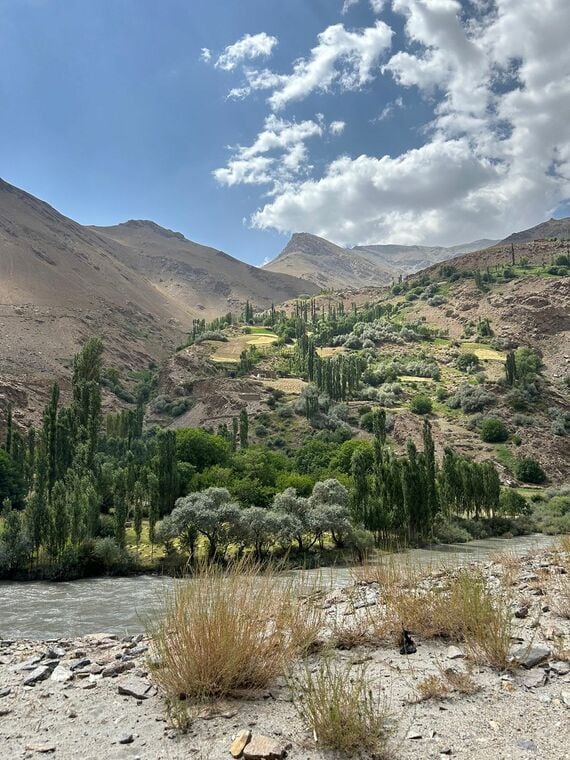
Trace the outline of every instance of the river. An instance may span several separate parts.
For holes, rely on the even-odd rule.
[[[28,638],[33,639],[51,639],[82,636],[90,633],[105,632],[123,635],[139,633],[145,629],[145,619],[160,611],[165,591],[178,581],[169,577],[144,575],[120,578],[105,577],[64,582],[0,582],[0,637],[4,639]],[[484,561],[500,551],[520,555],[532,549],[545,548],[557,539],[540,534],[510,539],[485,539],[462,544],[440,545],[422,549],[414,549],[391,556],[394,561],[437,567]],[[325,568],[319,572],[324,582],[339,586],[350,583],[350,570],[346,568]]]

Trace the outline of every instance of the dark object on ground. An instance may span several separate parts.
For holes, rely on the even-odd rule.
[[[415,644],[408,631],[403,629],[399,640],[400,646],[400,655],[408,655],[416,653],[417,649]]]

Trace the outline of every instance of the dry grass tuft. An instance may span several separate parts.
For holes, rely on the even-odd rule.
[[[475,682],[470,672],[455,670],[454,668],[440,669],[439,674],[432,674],[419,683],[416,687],[417,697],[416,701],[441,700],[449,698],[453,693],[468,694],[472,694],[477,693],[480,689],[479,685]]]
[[[322,625],[322,611],[308,601],[299,602],[305,581],[299,576],[286,578],[269,569],[263,569],[249,560],[239,560],[224,569],[216,565],[202,564],[192,579],[179,584],[167,597],[163,616],[151,630],[156,661],[151,666],[154,678],[166,696],[171,714],[178,724],[189,721],[192,704],[262,688],[285,671],[294,658],[308,649],[317,637]]]
[[[486,588],[483,576],[478,570],[461,570],[439,587],[393,588],[386,598],[387,616],[394,633],[400,633],[404,629],[427,638],[439,637],[464,642],[472,658],[501,670],[508,666],[512,621],[508,598],[504,593],[491,594]]]
[[[366,614],[362,617],[340,618],[342,619],[335,618],[331,625],[331,643],[336,649],[343,650],[350,650],[359,646],[369,646],[378,644],[379,640],[375,628],[371,623],[371,617]]]
[[[312,731],[316,742],[323,747],[347,755],[355,754],[378,758],[387,757],[390,728],[389,716],[381,698],[373,696],[365,666],[334,666],[328,658],[324,658],[313,673],[307,664],[301,675],[290,678],[294,704],[301,717]]]

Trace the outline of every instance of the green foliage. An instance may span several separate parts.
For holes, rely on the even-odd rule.
[[[414,413],[419,415],[423,415],[430,414],[433,408],[433,403],[429,396],[422,394],[418,394],[411,399],[410,404],[410,410]]]
[[[516,461],[514,470],[516,478],[524,483],[539,484],[545,483],[546,475],[538,461],[532,458],[521,458]]]
[[[211,466],[227,464],[230,456],[230,443],[220,436],[209,433],[199,428],[183,428],[176,431],[176,453],[179,461],[190,464],[196,471],[200,472]]]
[[[21,505],[24,495],[24,484],[22,475],[17,465],[6,450],[0,448],[0,504],[6,499],[10,500],[13,505]]]
[[[493,443],[503,442],[507,440],[509,436],[508,430],[502,420],[495,418],[487,418],[482,422],[480,432],[481,438],[484,442]]]
[[[502,490],[500,498],[499,506],[501,513],[513,517],[531,514],[531,509],[527,500],[513,488],[507,488]]]
[[[472,373],[478,371],[480,364],[479,360],[476,354],[470,352],[466,352],[460,354],[456,360],[455,364],[458,369],[463,372]]]

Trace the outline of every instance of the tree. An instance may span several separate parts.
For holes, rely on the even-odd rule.
[[[185,428],[176,430],[176,453],[179,461],[189,463],[199,472],[214,465],[224,465],[228,462],[230,454],[230,447],[227,440],[220,436],[212,434],[200,428]]]
[[[137,549],[138,550],[142,534],[143,518],[143,504],[145,496],[145,491],[143,483],[141,481],[137,481],[135,485],[133,496],[133,526],[135,534]]]
[[[500,510],[503,514],[514,517],[524,515],[529,515],[532,511],[529,504],[526,499],[513,488],[507,488],[502,490],[500,497]]]
[[[115,539],[118,545],[123,549],[125,545],[125,540],[126,522],[128,510],[127,501],[127,490],[126,471],[122,469],[117,472],[115,478],[113,498],[114,506],[114,525]]]
[[[353,483],[352,501],[353,503],[353,512],[357,522],[369,527],[368,513],[369,511],[370,486],[368,478],[368,474],[372,461],[372,457],[367,455],[362,449],[356,449],[352,455],[351,464]]]
[[[50,552],[54,558],[60,559],[69,538],[69,532],[70,528],[68,510],[67,496],[65,487],[63,482],[58,480],[54,483],[50,499],[50,525],[49,548]]]
[[[292,518],[286,526],[291,538],[296,541],[301,552],[306,548],[304,545],[304,536],[311,530],[310,517],[309,513],[310,509],[308,499],[298,495],[297,491],[294,487],[289,487],[284,491],[275,495],[272,505],[272,508],[275,512],[287,515]]]
[[[505,371],[506,381],[509,386],[514,386],[516,379],[516,361],[514,351],[510,350],[507,354],[505,364]]]
[[[22,518],[22,513],[14,509],[9,499],[4,499],[2,505],[2,511],[3,525],[0,534],[0,556],[2,556],[4,568],[10,572],[16,570],[21,569],[27,561],[31,548],[26,534],[24,522]]]
[[[517,479],[523,482],[534,484],[542,484],[546,479],[546,474],[538,461],[532,458],[523,458],[516,461],[515,468],[514,468]]]
[[[179,533],[191,525],[209,540],[209,556],[212,560],[217,554],[224,555],[229,541],[240,518],[240,508],[233,500],[228,490],[224,488],[216,488],[212,487],[200,492],[193,493],[177,501],[176,506],[172,513],[172,519],[179,527]]]
[[[502,420],[495,418],[486,418],[482,423],[480,431],[481,438],[484,442],[491,443],[503,442],[507,440],[509,435],[507,428]]]
[[[246,408],[242,408],[240,412],[239,421],[239,429],[240,445],[242,449],[247,448],[249,444],[248,437],[248,430],[249,424],[247,410]]]
[[[163,516],[167,514],[172,510],[178,494],[178,481],[176,445],[176,433],[172,430],[163,429],[158,432],[157,439],[157,454],[155,464],[155,473],[158,479],[158,506],[159,516]]]
[[[0,503],[6,499],[10,499],[13,505],[17,505],[21,504],[24,494],[24,486],[22,478],[15,463],[6,450],[0,448]]]
[[[310,509],[310,522],[313,530],[320,540],[326,532],[330,532],[336,546],[343,546],[351,530],[351,524],[348,506],[349,496],[347,489],[336,479],[328,479],[316,483],[308,502]]]

